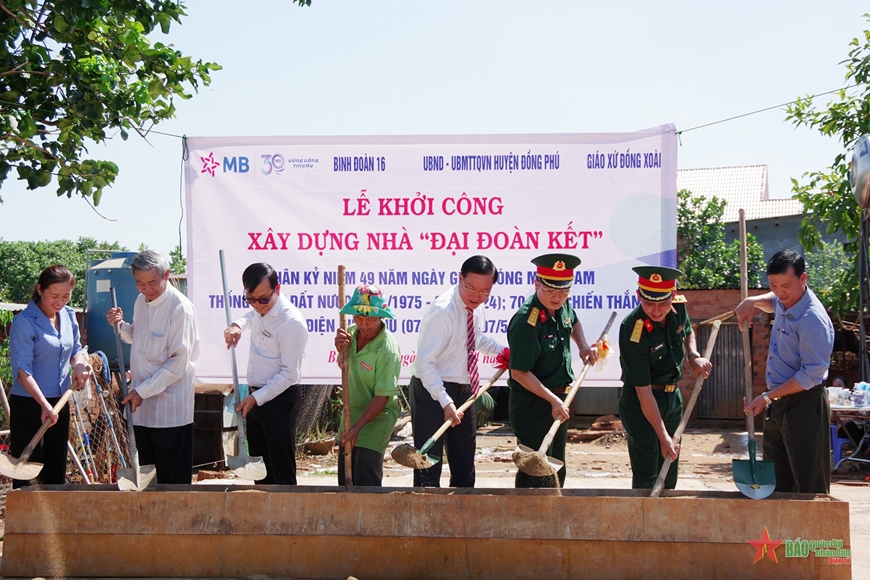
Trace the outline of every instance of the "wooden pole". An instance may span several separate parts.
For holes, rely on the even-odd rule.
[[[339,361],[341,372],[341,379],[343,414],[343,422],[342,439],[345,439],[350,427],[351,420],[348,372],[347,347],[342,347],[339,353]],[[352,491],[352,448],[349,442],[344,442],[344,483],[346,491]],[[345,266],[338,265],[338,287],[339,309],[345,305]],[[346,330],[346,318],[344,314],[339,314],[340,329]]]
[[[740,256],[740,267],[741,301],[745,300],[748,296],[747,236],[744,209],[739,209],[739,218]],[[743,346],[745,395],[748,403],[752,401],[754,393],[752,371],[752,357],[749,332],[750,332],[748,324],[741,328]],[[747,417],[747,425],[748,441],[754,440],[754,426],[755,420],[754,415],[750,413]]]

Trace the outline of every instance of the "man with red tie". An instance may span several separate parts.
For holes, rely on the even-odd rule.
[[[480,383],[478,360],[480,352],[494,355],[503,354],[506,347],[483,334],[484,320],[484,305],[498,277],[498,270],[487,257],[478,255],[467,259],[462,265],[457,284],[434,300],[421,322],[418,338],[416,358],[413,365],[409,389],[415,448],[420,448],[445,421],[452,421],[451,429],[428,452],[439,458],[446,447],[450,473],[450,487],[474,487],[475,479],[474,455],[476,447],[476,418],[474,412],[460,413],[456,409],[477,393]],[[414,487],[439,487],[443,462],[439,462],[427,469],[414,471]]]

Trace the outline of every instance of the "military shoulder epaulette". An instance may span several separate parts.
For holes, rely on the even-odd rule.
[[[685,304],[688,302],[687,301],[684,295],[676,295],[674,298],[673,303],[676,304]]]
[[[644,325],[644,320],[640,318],[636,320],[632,333],[630,337],[630,341],[635,343],[639,343],[641,338]]]
[[[538,319],[538,317],[540,310],[538,307],[533,307],[531,310],[527,319],[527,323],[532,326],[536,326]]]

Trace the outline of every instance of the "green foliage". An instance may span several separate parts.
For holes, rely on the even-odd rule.
[[[722,219],[726,202],[718,198],[693,197],[690,191],[681,189],[678,193],[677,226],[678,248],[678,268],[684,272],[678,283],[679,288],[688,289],[740,288],[740,240],[735,240],[729,245],[725,243],[725,231]],[[747,234],[747,246],[748,288],[756,288],[760,286],[761,274],[765,268],[763,249],[752,234]]]
[[[173,22],[179,23],[185,14],[183,3],[173,0],[8,0],[2,4],[0,65],[0,186],[14,169],[30,190],[47,186],[57,177],[57,196],[82,195],[98,206],[104,188],[111,185],[119,172],[116,163],[86,158],[88,141],[100,143],[117,135],[125,141],[131,131],[144,136],[154,125],[175,115],[174,97],[189,99],[200,85],[210,85],[210,72],[221,69],[217,64],[191,59],[169,45],[148,38],[158,30],[165,35]]]
[[[831,297],[838,291],[844,272],[851,269],[852,261],[843,248],[843,244],[835,243],[822,243],[814,250],[805,252],[805,259],[807,264],[808,284],[823,303],[827,305],[831,303]]]
[[[856,86],[838,91],[834,100],[817,109],[812,97],[799,98],[795,103],[787,107],[787,120],[799,127],[803,126],[815,129],[827,137],[835,137],[844,149],[836,155],[831,165],[823,170],[807,172],[803,175],[804,183],[792,179],[793,197],[803,203],[805,214],[799,233],[799,241],[808,252],[822,246],[821,231],[830,234],[841,233],[850,242],[843,246],[850,266],[841,270],[828,295],[819,299],[835,313],[858,309],[858,259],[861,210],[855,201],[849,185],[849,170],[848,149],[860,135],[870,133],[870,31],[864,30],[863,39],[857,37],[851,41],[847,59],[841,63],[846,65],[846,84]],[[870,14],[864,15],[870,22]]]
[[[30,242],[0,240],[0,301],[24,304],[28,303],[39,276],[43,269],[54,264],[65,264],[76,276],[77,280],[70,306],[84,307],[84,298],[87,251],[96,249],[115,250],[125,250],[118,243],[98,242],[92,238],[81,237],[76,241],[69,240]]]
[[[180,245],[177,245],[170,253],[170,271],[174,274],[182,274],[186,272],[187,261],[182,252]]]
[[[0,311],[0,382],[2,382],[2,388],[6,389],[7,398],[12,385],[12,380],[11,365],[9,357],[9,346],[8,329],[14,314],[10,311]],[[9,429],[8,419],[1,405],[0,407],[0,429]]]

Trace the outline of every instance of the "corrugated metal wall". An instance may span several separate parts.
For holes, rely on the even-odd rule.
[[[743,398],[745,393],[744,366],[742,335],[736,323],[722,323],[712,357],[713,372],[705,382],[698,401],[698,419],[743,419]],[[702,326],[697,331],[698,351],[703,352],[711,330],[711,326]]]

